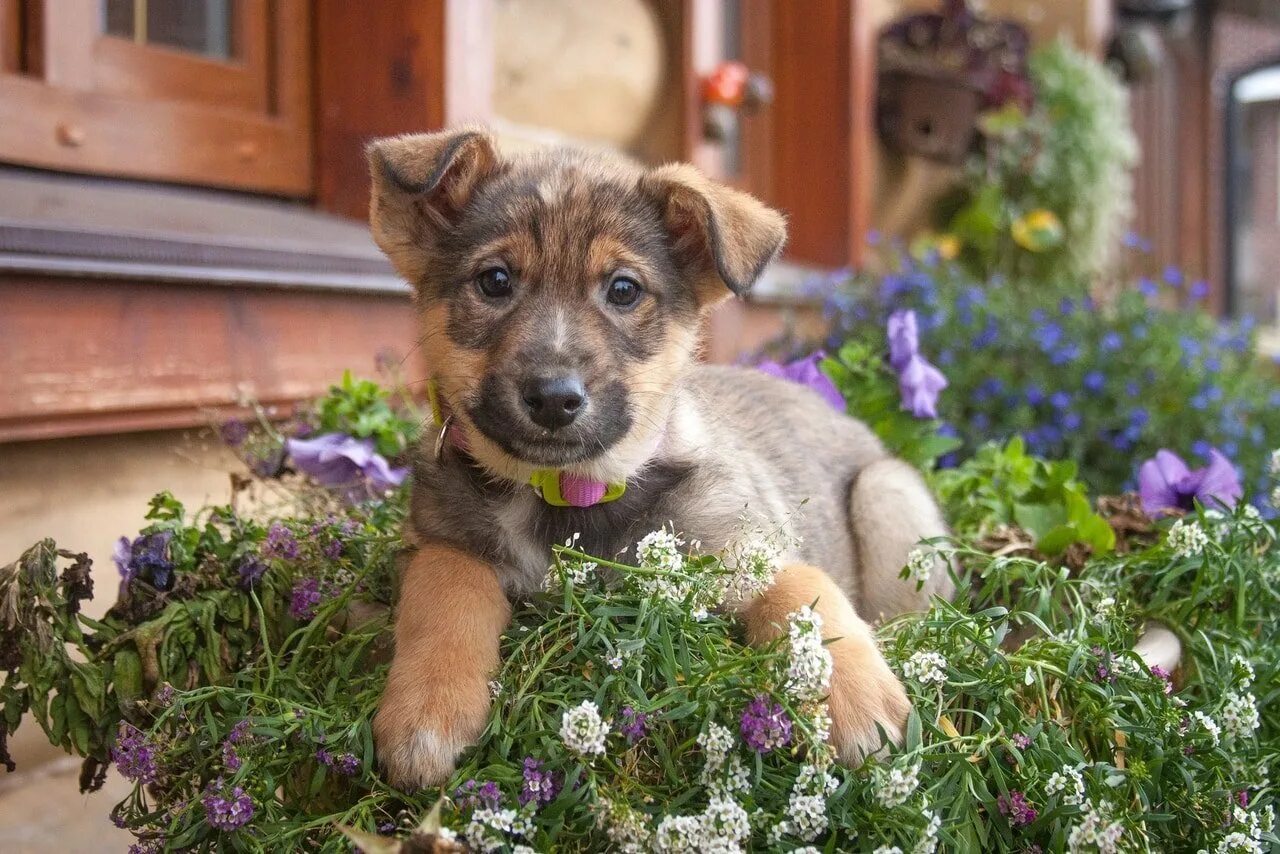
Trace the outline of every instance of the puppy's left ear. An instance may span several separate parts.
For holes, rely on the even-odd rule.
[[[713,182],[692,166],[673,164],[652,169],[641,181],[642,189],[658,202],[679,263],[695,284],[699,305],[713,306],[731,293],[742,296],[751,288],[769,263],[779,254],[786,239],[785,219],[780,213],[766,206],[750,195]]]

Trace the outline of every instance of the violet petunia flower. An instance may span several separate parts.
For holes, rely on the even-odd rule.
[[[897,310],[889,316],[886,329],[890,350],[889,359],[891,365],[898,374],[902,409],[910,411],[915,418],[938,418],[937,405],[939,393],[949,385],[943,374],[920,354],[918,324],[914,310]]]
[[[832,380],[820,370],[819,363],[826,355],[821,351],[816,351],[808,356],[800,358],[784,364],[774,361],[765,361],[756,365],[757,369],[776,377],[806,386],[818,394],[835,409],[841,412],[846,412],[846,402]]]
[[[1238,474],[1230,461],[1215,448],[1208,451],[1209,465],[1192,471],[1178,455],[1166,449],[1159,450],[1154,457],[1141,464],[1138,477],[1141,502],[1144,511],[1153,517],[1178,509],[1188,511],[1194,510],[1196,502],[1207,508],[1232,507],[1239,501],[1243,493]]]
[[[372,439],[359,439],[346,434],[337,432],[324,434],[313,439],[289,438],[285,443],[288,452],[297,468],[323,485],[334,487],[351,486],[366,478],[373,488],[381,490],[401,485],[407,473],[406,467],[392,468],[384,457],[376,452]]]
[[[123,595],[129,583],[139,576],[158,590],[164,591],[171,588],[175,566],[171,556],[170,545],[174,535],[170,530],[141,535],[131,541],[126,537],[119,538],[114,546],[112,556],[121,576],[121,595]]]

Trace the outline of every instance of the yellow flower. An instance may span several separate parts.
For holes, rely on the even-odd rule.
[[[960,253],[962,244],[957,236],[950,234],[936,234],[932,232],[925,232],[918,235],[911,241],[910,252],[917,260],[923,260],[932,253],[936,253],[940,260],[949,261],[954,260]]]
[[[1045,209],[1034,209],[1013,222],[1011,229],[1012,237],[1019,246],[1031,252],[1042,252],[1057,246],[1063,241],[1063,225],[1055,213]]]

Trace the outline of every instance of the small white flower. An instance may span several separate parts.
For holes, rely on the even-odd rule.
[[[495,851],[503,847],[507,836],[512,835],[524,835],[531,828],[518,821],[518,814],[513,809],[491,809],[482,807],[474,810],[466,830],[466,836],[468,843],[472,848],[486,852]]]
[[[606,663],[609,668],[616,671],[621,670],[625,661],[620,653],[616,653],[606,658]]]
[[[938,836],[941,826],[941,817],[937,811],[926,808],[922,812],[929,818],[921,837],[913,848],[912,854],[933,854],[937,849],[939,841]]]
[[[918,582],[923,583],[929,580],[935,565],[934,550],[922,546],[914,548],[908,555],[906,565],[910,577]]]
[[[599,798],[597,810],[597,823],[604,831],[615,849],[624,854],[642,854],[647,851],[652,834],[643,815],[625,804],[616,804],[604,796]]]
[[[947,680],[947,661],[941,654],[931,651],[921,651],[912,655],[903,665],[903,674],[905,678],[916,681],[922,686],[935,685],[944,685]]]
[[[1090,619],[1092,623],[1100,627],[1105,627],[1115,620],[1116,612],[1116,600],[1112,597],[1108,596],[1098,601],[1094,607],[1094,612]]]
[[[814,732],[814,738],[817,742],[825,744],[829,741],[833,722],[826,707],[822,706],[814,713],[812,724]]]
[[[680,549],[685,543],[670,530],[664,528],[645,535],[637,544],[637,557],[641,566],[650,569],[669,571],[681,571],[684,567],[684,557]]]
[[[502,686],[501,682],[495,679],[488,682],[488,687],[491,698],[496,699],[502,694]]]
[[[536,849],[526,845],[521,844],[512,847],[512,854],[537,854]]]
[[[711,798],[700,818],[703,850],[719,852],[740,852],[742,843],[750,836],[750,822],[746,810],[733,799],[722,795],[716,795]]]
[[[699,816],[666,816],[658,823],[653,840],[654,850],[658,852],[671,852],[671,854],[696,854],[703,846],[703,827]]]
[[[1209,542],[1208,536],[1198,522],[1193,520],[1180,519],[1173,524],[1169,530],[1167,537],[1168,547],[1179,557],[1187,558],[1195,556],[1203,552]]]
[[[567,710],[563,714],[560,735],[562,741],[569,749],[581,755],[587,756],[603,754],[605,749],[605,739],[610,731],[610,725],[601,719],[598,708],[593,701],[585,701],[577,706]]]
[[[1256,699],[1252,693],[1231,692],[1227,697],[1219,716],[1219,721],[1222,732],[1229,740],[1249,738],[1258,728],[1260,723]]]
[[[874,849],[873,854],[903,854],[902,849],[898,846],[881,846]]]
[[[1063,804],[1078,805],[1084,801],[1085,789],[1085,782],[1079,770],[1065,765],[1061,770],[1052,773],[1045,786],[1046,794],[1050,797],[1061,794]]]
[[[724,565],[731,573],[725,584],[725,596],[731,600],[745,601],[764,591],[771,585],[780,567],[785,537],[781,532],[770,537],[757,530],[749,534],[741,544],[732,544],[725,552],[723,558]]]
[[[1213,719],[1206,714],[1200,711],[1196,711],[1192,713],[1192,720],[1197,723],[1209,734],[1212,744],[1216,746],[1219,744],[1221,736],[1221,728]]]
[[[1237,675],[1237,683],[1242,688],[1246,688],[1251,687],[1256,677],[1256,674],[1252,663],[1247,659],[1238,654],[1233,656],[1232,663],[1233,669]]]
[[[1264,854],[1265,850],[1259,840],[1252,838],[1244,832],[1235,831],[1223,837],[1214,850],[1215,854]]]
[[[727,728],[716,723],[712,722],[705,731],[697,737],[696,742],[703,750],[706,756],[705,760],[707,768],[713,771],[721,768],[724,764],[730,751],[734,745],[734,738],[732,732]]]
[[[1068,851],[1072,854],[1096,851],[1100,854],[1115,854],[1119,849],[1119,842],[1123,835],[1122,823],[1109,821],[1108,811],[1104,807],[1100,808],[1091,803],[1085,803],[1084,813],[1080,821],[1072,829],[1068,837]]]
[[[573,583],[575,587],[581,587],[585,586],[593,579],[598,568],[598,563],[591,561],[572,562],[566,571],[566,575]]]
[[[704,776],[708,779],[705,783],[711,795],[727,798],[746,793],[751,789],[750,773],[740,757],[732,754],[728,759],[723,777],[718,777],[712,772],[708,772],[704,768]]]
[[[821,630],[823,623],[821,616],[807,605],[788,617],[790,648],[789,664],[785,689],[790,696],[802,702],[819,700],[827,694],[833,670],[833,662],[830,652],[823,646]]]
[[[813,846],[803,846],[792,850],[789,854],[821,854],[821,850]]]
[[[883,766],[877,766],[873,771],[873,782],[877,799],[888,810],[905,803],[919,787],[920,762],[916,762],[903,767],[892,767],[887,769]]]
[[[1270,474],[1274,476],[1280,476],[1280,447],[1271,452],[1269,466]]]
[[[1270,496],[1272,508],[1280,509],[1280,486],[1276,486],[1272,491]]]
[[[819,795],[802,794],[793,791],[789,798],[787,809],[784,833],[790,833],[805,841],[812,841],[828,829],[829,823],[826,799]]]
[[[830,774],[826,766],[807,764],[801,767],[793,787],[793,791],[825,797],[834,793],[839,786],[839,780]]]

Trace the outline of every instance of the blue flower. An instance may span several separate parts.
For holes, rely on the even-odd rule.
[[[1180,287],[1185,280],[1183,272],[1175,266],[1167,266],[1163,273],[1164,280],[1173,287]]]
[[[1207,281],[1203,280],[1198,280],[1191,285],[1189,291],[1190,297],[1194,300],[1200,300],[1206,297],[1209,292],[1209,285]]]
[[[1062,327],[1056,323],[1045,323],[1036,330],[1039,345],[1042,351],[1047,354],[1053,351],[1058,345],[1062,339],[1063,333]]]
[[[1075,301],[1067,297],[1063,297],[1059,303],[1059,313],[1065,316],[1073,314],[1076,309]]]
[[[1079,429],[1082,425],[1082,417],[1078,413],[1074,412],[1068,412],[1063,416],[1062,423],[1065,429],[1073,431]]]
[[[1072,397],[1069,393],[1062,391],[1056,391],[1050,397],[1050,403],[1055,409],[1064,410],[1070,406],[1072,401]]]
[[[1101,340],[1100,344],[1101,348],[1104,352],[1114,352],[1120,350],[1123,345],[1123,337],[1117,332],[1112,331],[1105,334]]]
[[[1142,407],[1136,407],[1129,412],[1129,420],[1132,427],[1141,428],[1148,424],[1150,417],[1148,411]]]
[[[1050,363],[1056,366],[1060,366],[1068,364],[1075,361],[1080,355],[1080,348],[1078,344],[1071,343],[1055,350],[1050,356]]]
[[[973,338],[972,343],[973,349],[980,350],[985,349],[996,343],[999,337],[999,330],[998,325],[994,318],[989,317],[983,329],[978,335]]]
[[[1037,386],[1029,386],[1026,390],[1025,394],[1027,402],[1033,406],[1037,406],[1046,400],[1045,393]]]
[[[1149,298],[1159,295],[1159,288],[1155,281],[1146,276],[1139,279],[1138,286],[1140,293]]]
[[[1086,389],[1092,392],[1101,392],[1105,386],[1105,377],[1100,371],[1094,370],[1087,373],[1083,379],[1083,384]]]

